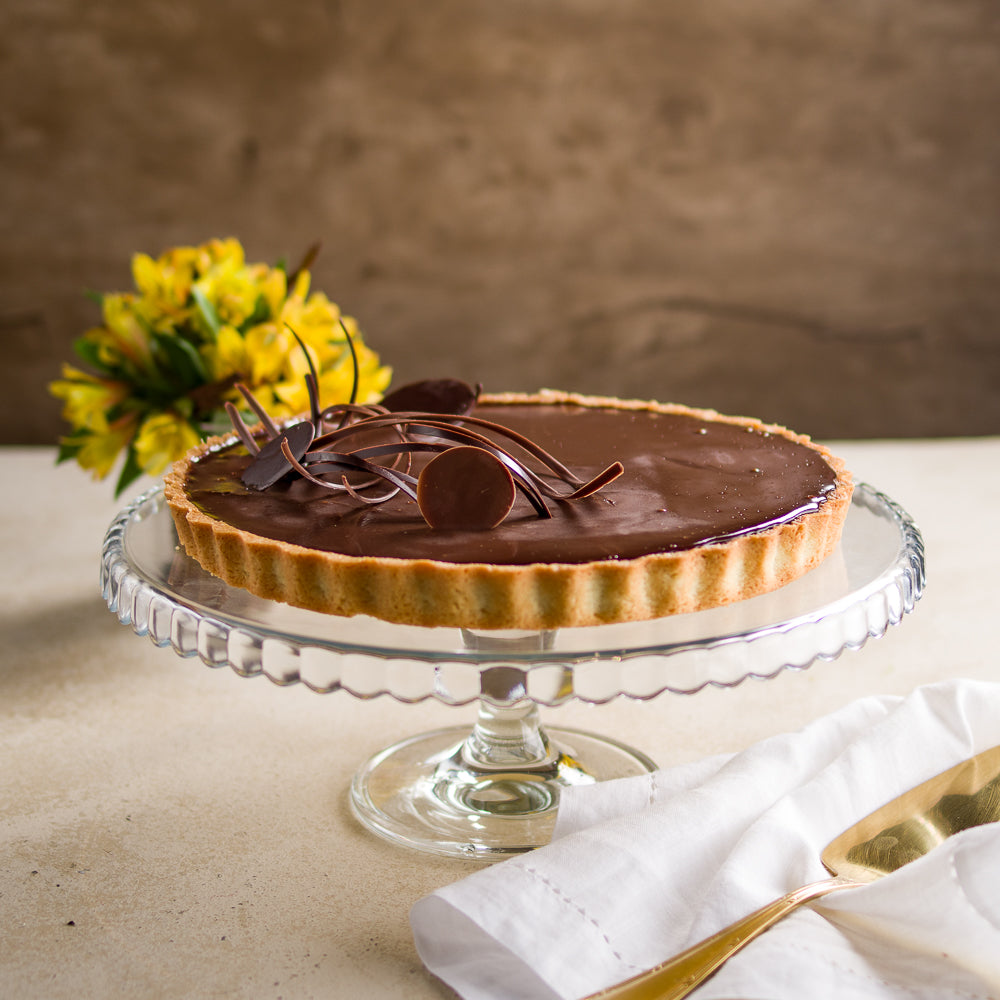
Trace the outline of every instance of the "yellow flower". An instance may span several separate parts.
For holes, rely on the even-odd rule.
[[[137,309],[152,328],[165,332],[187,321],[192,312],[189,301],[196,265],[196,253],[189,248],[178,248],[162,255],[155,261],[146,254],[134,254],[132,261],[132,271],[134,283],[141,296]]]
[[[228,265],[238,268],[243,266],[245,259],[244,249],[237,239],[229,237],[222,239],[212,239],[197,249],[200,273],[205,273],[215,266],[221,264]]]
[[[251,328],[245,335],[245,343],[249,364],[248,378],[251,386],[261,386],[278,380],[281,376],[286,364],[288,354],[293,349],[297,349],[294,339],[286,327],[271,323],[264,323]]]
[[[109,474],[122,450],[127,447],[135,431],[135,415],[128,415],[107,426],[104,432],[90,434],[86,436],[75,455],[76,460],[80,467],[91,471],[93,479],[103,479]]]
[[[268,316],[273,317],[279,317],[287,292],[287,276],[283,269],[276,268],[272,269],[264,268],[264,272],[258,277],[258,291],[266,304]]]
[[[302,270],[297,273],[292,288],[287,290],[287,299],[292,300],[305,301],[308,294],[311,282],[311,273],[307,270]]]
[[[218,321],[239,328],[258,312],[261,302],[272,316],[276,313],[285,295],[285,273],[279,269],[273,269],[263,264],[245,265],[242,248],[238,243],[229,244],[221,241],[208,256],[210,263],[203,271],[193,287],[211,306]]]
[[[137,316],[135,296],[125,293],[104,295],[102,302],[103,326],[91,329],[84,334],[84,338],[95,345],[99,359],[106,368],[116,369],[124,362],[139,371],[149,371],[152,366],[151,338]]]
[[[303,341],[319,352],[319,361],[323,363],[337,356],[344,345],[344,335],[339,323],[341,316],[340,309],[320,293],[314,292],[305,299],[294,297],[287,299],[279,317],[281,324],[291,327]],[[352,330],[352,335],[357,331]]]
[[[135,291],[106,294],[102,299],[102,325],[87,331],[75,344],[75,351],[96,375],[66,366],[49,391],[63,402],[63,415],[74,431],[62,440],[59,461],[73,458],[99,476],[106,475],[123,450],[127,455],[115,492],[121,492],[141,469],[155,475],[209,433],[220,418],[224,399],[244,405],[235,383],[244,382],[276,419],[307,412],[309,401],[305,381],[311,362],[317,372],[322,407],[350,399],[354,374],[351,353],[341,322],[349,329],[358,364],[357,400],[374,403],[388,387],[392,372],[366,344],[353,318],[342,317],[339,307],[322,293],[310,290],[309,256],[290,284],[284,268],[247,262],[241,242],[230,238],[167,249],[157,257],[137,252],[130,261]],[[295,338],[305,344],[308,360]]]
[[[134,447],[137,460],[144,471],[153,476],[157,476],[170,464],[200,442],[200,435],[186,420],[171,412],[153,414],[144,420],[134,441]]]
[[[126,399],[129,393],[128,386],[122,382],[99,378],[64,364],[62,368],[63,378],[49,384],[51,394],[64,401],[63,417],[75,428],[105,433],[108,427],[107,414],[112,407]]]
[[[206,361],[212,380],[221,381],[232,376],[243,378],[250,369],[250,356],[245,338],[233,326],[225,325],[220,328],[214,342],[205,345],[202,349],[202,354]]]

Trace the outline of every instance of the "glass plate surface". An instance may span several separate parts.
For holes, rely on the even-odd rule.
[[[211,667],[228,665],[241,676],[265,676],[278,685],[302,683],[319,692],[345,691],[361,699],[387,694],[407,703],[432,698],[450,704],[469,704],[484,697],[502,704],[522,698],[552,706],[573,698],[600,703],[621,695],[648,699],[664,692],[691,694],[707,685],[732,686],[751,676],[765,679],[784,669],[803,669],[818,659],[831,659],[878,636],[913,608],[925,584],[924,549],[920,532],[903,509],[867,484],[857,485],[839,549],[815,570],[773,593],[712,610],[642,622],[558,630],[535,638],[499,632],[474,635],[458,629],[407,627],[365,617],[339,618],[256,598],[209,575],[180,549],[172,521],[159,488],[139,497],[116,517],[106,535],[102,556],[102,589],[109,608],[137,633],[184,656],[197,656]],[[505,680],[492,670],[484,687],[483,670],[500,665],[507,668]]]

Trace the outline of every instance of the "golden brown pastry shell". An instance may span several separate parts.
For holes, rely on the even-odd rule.
[[[257,596],[324,613],[344,616],[367,615],[399,624],[484,629],[550,629],[635,621],[708,609],[773,591],[813,569],[837,548],[854,486],[842,460],[807,437],[751,418],[728,416],[680,405],[579,395],[548,390],[535,394],[483,395],[484,404],[566,403],[588,407],[642,409],[737,424],[783,436],[817,451],[835,472],[838,483],[817,509],[789,522],[715,544],[623,560],[515,565],[451,563],[426,559],[359,557],[317,550],[256,535],[220,521],[200,511],[186,495],[184,485],[191,462],[232,439],[215,437],[192,450],[166,473],[163,490],[184,549],[210,573]]]

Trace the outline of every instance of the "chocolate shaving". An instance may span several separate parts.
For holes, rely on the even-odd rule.
[[[344,333],[352,359],[353,375],[351,395],[349,400],[350,404],[355,404],[357,400],[357,393],[359,381],[359,364],[356,349],[352,338],[342,317],[338,317],[339,323]]]
[[[353,374],[351,394],[349,400],[349,405],[354,406],[357,401],[357,393],[359,381],[359,364],[356,349],[352,338],[342,317],[338,317],[339,323],[344,333],[351,357]],[[347,419],[345,415],[341,422],[341,427]]]
[[[351,453],[336,454],[328,452],[321,465],[328,467],[322,471],[334,470],[343,473],[354,471],[360,471],[388,481],[416,500],[415,486],[418,479],[408,474],[400,473],[388,468],[370,462]],[[333,490],[346,490],[344,483],[332,483],[317,476],[281,441],[283,455],[292,467],[311,482]]]
[[[306,384],[309,397],[311,421],[316,434],[320,433],[322,428],[322,422],[319,408],[318,385],[315,376],[310,372],[305,377]]]
[[[479,449],[488,452],[508,469],[515,485],[526,496],[540,518],[548,518],[552,516],[543,498],[533,484],[533,473],[501,449],[494,447],[488,442],[478,445]],[[442,453],[458,446],[470,447],[461,443],[438,441],[407,441],[359,449],[348,454],[369,459],[391,454],[410,454],[420,452],[433,452]],[[306,463],[312,473],[337,470],[342,463],[343,453],[319,452],[313,451],[306,456]]]
[[[347,327],[340,319],[352,357],[354,376],[350,402],[321,409],[318,396],[318,374],[305,344],[289,326],[310,367],[305,379],[310,403],[310,419],[279,429],[244,384],[236,386],[260,421],[267,442],[260,446],[232,403],[225,404],[234,428],[253,459],[241,479],[252,490],[266,490],[291,473],[368,506],[381,503],[401,492],[415,500],[429,526],[443,530],[487,530],[503,523],[519,491],[542,519],[553,516],[545,498],[563,502],[590,497],[623,474],[623,465],[616,461],[586,483],[532,440],[506,427],[470,414],[482,390],[455,379],[440,379],[408,384],[388,395],[379,406],[356,403],[359,372],[357,354]],[[571,489],[563,491],[484,431],[505,440]],[[417,478],[409,472],[412,454],[435,453]],[[389,490],[376,495],[366,492],[381,482],[389,483]],[[346,447],[352,438],[359,437],[354,448]],[[378,461],[392,456],[390,465]],[[387,432],[397,440],[384,441]],[[405,459],[405,471],[398,466]]]
[[[345,490],[352,499],[364,504],[374,506],[384,502],[390,499],[400,492],[401,487],[396,487],[383,494],[376,496],[366,496],[358,489],[351,485],[346,476],[342,476],[342,483]]]
[[[419,430],[414,432],[420,436],[431,438],[452,447],[477,447],[489,453],[507,468],[515,483],[532,505],[540,518],[546,519],[552,516],[537,485],[543,481],[511,454],[485,437],[473,432],[463,432],[463,428],[444,428],[430,434],[420,434]]]
[[[260,448],[248,427],[247,427],[235,405],[231,401],[226,401],[225,408],[232,424],[240,439],[251,455],[258,455]]]
[[[445,414],[433,415],[401,412],[388,415],[382,422],[401,421],[457,433],[474,434],[466,425],[473,425],[505,437],[515,443],[530,455],[539,460],[561,479],[576,486],[582,485],[582,481],[554,457],[534,442],[520,434],[497,423],[469,415],[456,417]],[[490,440],[480,435],[475,435],[481,440]]]
[[[321,439],[323,446],[335,444],[360,431],[399,425],[407,425],[412,435],[416,437],[451,441],[456,444],[473,444],[493,452],[513,469],[517,471],[540,492],[552,499],[561,500],[579,499],[590,495],[612,482],[624,472],[621,463],[615,462],[588,482],[584,482],[538,445],[521,435],[499,424],[480,418],[467,416],[460,418],[438,415],[407,412],[371,416],[331,432]],[[508,438],[548,468],[555,475],[577,489],[563,494],[489,438],[464,425],[473,424]]]
[[[244,484],[250,488],[259,491],[267,489],[275,484],[293,469],[293,464],[287,458],[286,448],[299,461],[306,453],[313,439],[314,433],[312,425],[307,421],[288,426],[275,437],[269,440],[259,451],[251,465],[244,470],[241,479]]]
[[[335,404],[321,411],[321,418],[324,423],[332,423],[336,420],[340,420],[337,429],[317,437],[317,445],[321,445],[329,438],[337,434],[339,430],[343,429],[343,425],[348,417],[355,416],[362,418],[385,415],[386,411],[381,406],[373,404],[366,405],[350,404]]]
[[[268,437],[272,439],[278,436],[280,432],[266,411],[256,399],[247,387],[242,383],[237,383],[236,387],[244,398],[248,405],[256,415],[260,421],[266,432]]]
[[[286,326],[298,344],[306,360],[309,370],[305,377],[305,381],[310,403],[310,415],[315,434],[320,433],[322,425],[319,408],[318,389],[319,382],[318,374],[311,356],[305,344],[290,324],[286,323]]]

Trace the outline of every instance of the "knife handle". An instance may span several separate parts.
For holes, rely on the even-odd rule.
[[[840,877],[818,881],[793,891],[779,899],[764,906],[669,960],[616,985],[591,995],[585,1000],[679,1000],[711,976],[730,957],[797,907],[830,892],[862,884]]]

